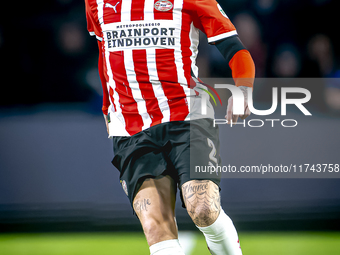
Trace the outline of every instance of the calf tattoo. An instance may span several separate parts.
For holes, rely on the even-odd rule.
[[[220,208],[220,199],[219,190],[218,186],[210,181],[206,180],[194,180],[182,186],[183,199],[184,199],[187,210],[194,223],[198,226],[203,227],[211,225],[217,218],[219,214]]]
[[[133,206],[135,211],[135,212],[140,214],[143,211],[148,211],[148,206],[152,204],[151,203],[150,199],[141,199],[134,202]]]

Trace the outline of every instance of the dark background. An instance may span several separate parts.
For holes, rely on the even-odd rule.
[[[101,89],[97,69],[97,45],[95,39],[87,34],[84,1],[68,0],[34,1],[19,1],[1,4],[0,33],[1,92],[0,97],[0,231],[113,230],[140,229],[139,225],[119,184],[118,173],[110,164],[113,154],[101,113]],[[340,95],[339,74],[339,49],[335,47],[340,39],[336,21],[338,5],[336,0],[254,0],[220,0],[220,4],[237,28],[240,38],[251,53],[256,65],[256,77],[293,78],[314,77],[316,82],[300,84],[312,92],[312,100],[308,106],[314,116],[306,118],[294,108],[288,111],[289,118],[298,118],[300,125],[296,128],[287,130],[283,128],[233,129],[221,128],[222,157],[225,162],[245,162],[249,165],[270,162],[274,164],[339,163]],[[293,229],[298,230],[327,229],[340,230],[340,179],[275,179],[225,179],[222,184],[222,206],[241,230],[262,230]],[[198,62],[201,77],[230,77],[228,65],[213,46],[207,45],[206,40],[202,35]],[[270,99],[271,83],[255,82],[254,100],[267,110]],[[195,227],[178,203],[177,215],[180,229]],[[271,117],[281,118],[278,111]]]
[[[6,2],[1,4],[3,12],[11,10],[11,15],[0,15],[0,51],[2,84],[6,91],[1,93],[0,102],[1,106],[28,105],[46,102],[88,102],[93,100],[99,90],[96,71],[97,47],[94,39],[89,36],[86,29],[85,11],[83,1],[71,0],[52,0],[48,1],[17,1],[13,3]],[[339,6],[335,0],[301,0],[297,1],[289,0],[233,0],[219,2],[237,28],[242,41],[251,53],[256,64],[257,77],[339,77],[339,49],[335,47],[340,41],[335,20]],[[201,67],[200,77],[223,77],[230,75],[227,65],[216,49],[203,45],[198,63]]]

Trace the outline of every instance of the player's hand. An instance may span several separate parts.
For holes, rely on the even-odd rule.
[[[108,115],[106,115],[104,114],[105,123],[106,125],[108,135],[109,133],[109,120]]]
[[[232,123],[236,123],[239,117],[242,119],[244,119],[248,117],[251,113],[248,106],[248,98],[247,87],[243,86],[238,87],[241,89],[244,95],[244,114],[242,115],[234,115],[233,112],[233,97],[231,96],[228,101],[227,112],[226,116],[225,117],[227,120],[229,125],[230,124],[232,120]]]

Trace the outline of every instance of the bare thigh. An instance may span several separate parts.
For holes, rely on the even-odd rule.
[[[177,227],[175,220],[176,184],[170,176],[162,176],[156,179],[150,178],[145,180],[137,193],[133,201],[133,207],[142,225],[149,246],[159,242],[178,238]]]

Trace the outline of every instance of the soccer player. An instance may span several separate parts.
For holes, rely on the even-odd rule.
[[[109,135],[113,140],[114,158],[112,162],[120,172],[121,185],[142,225],[152,255],[183,255],[184,253],[178,241],[178,235],[175,217],[175,199],[178,186],[183,204],[195,224],[204,235],[211,254],[226,254],[231,255],[242,254],[236,230],[231,220],[221,208],[219,191],[220,177],[216,176],[209,178],[190,178],[190,171],[196,165],[208,165],[217,166],[221,162],[219,149],[218,128],[213,126],[214,112],[209,100],[205,100],[207,87],[201,84],[198,78],[198,69],[195,62],[198,51],[199,29],[207,35],[209,43],[216,46],[229,63],[236,86],[240,87],[244,92],[253,85],[255,70],[252,58],[240,41],[235,28],[223,10],[215,0],[85,0],[88,31],[97,38],[99,49],[99,72],[103,88],[103,111]],[[237,121],[237,117],[246,118],[250,113],[245,99],[245,111],[243,116],[232,115],[232,98],[230,98],[226,117],[228,121]],[[202,103],[206,108],[206,113],[201,113]]]

